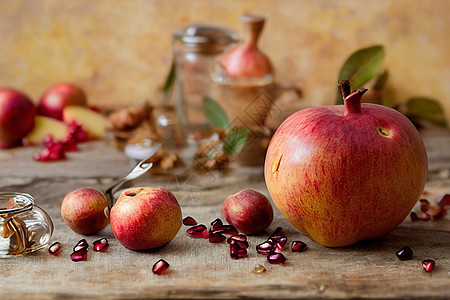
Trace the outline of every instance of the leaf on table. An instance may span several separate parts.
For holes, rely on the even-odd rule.
[[[232,156],[240,152],[246,141],[248,136],[248,130],[245,128],[234,129],[224,140],[223,143],[223,149],[224,153],[230,156]]]
[[[378,45],[362,49],[361,49],[352,54],[345,62],[340,71],[338,76],[338,80],[349,80],[351,83],[354,90],[361,88],[362,86],[377,75],[381,67],[384,57],[384,53],[383,46]],[[336,99],[336,104],[342,104],[343,102],[342,96],[338,88]]]
[[[447,127],[447,122],[444,111],[442,107],[439,102],[434,99],[425,97],[414,97],[409,99],[406,103],[406,115],[414,119],[421,119],[426,120],[432,123],[437,126],[443,127]]]
[[[216,127],[223,129],[225,129],[229,127],[229,119],[226,113],[222,107],[213,99],[207,96],[203,98],[203,110],[205,115],[211,124]]]

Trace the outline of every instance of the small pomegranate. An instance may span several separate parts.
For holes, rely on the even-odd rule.
[[[60,242],[55,242],[49,246],[48,251],[51,255],[57,256],[61,253],[62,249],[62,244],[61,246]]]
[[[157,275],[162,275],[169,267],[170,266],[169,263],[162,259],[160,259],[153,265],[152,272]]]

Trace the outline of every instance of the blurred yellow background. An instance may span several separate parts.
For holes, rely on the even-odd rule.
[[[259,46],[271,59],[276,70],[277,82],[299,85],[304,91],[304,104],[309,105],[333,104],[335,98],[335,89],[338,72],[346,58],[357,49],[377,44],[385,45],[384,65],[390,72],[389,83],[395,93],[395,101],[405,101],[411,96],[429,96],[437,99],[443,104],[447,117],[450,118],[450,16],[450,0],[359,0],[336,1],[328,0],[302,1],[288,0],[284,1],[254,0],[211,1],[139,0],[128,1],[110,0],[85,0],[69,1],[47,0],[9,0],[0,2],[0,86],[17,88],[37,101],[46,88],[57,82],[70,82],[78,84],[86,90],[90,104],[104,108],[112,108],[155,99],[170,66],[172,53],[172,30],[195,23],[201,23],[225,26],[240,31],[239,16],[247,11],[267,17],[266,25]]]

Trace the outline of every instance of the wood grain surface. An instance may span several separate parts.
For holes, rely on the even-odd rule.
[[[267,231],[249,238],[250,247],[246,259],[231,260],[227,243],[211,244],[206,239],[193,239],[186,235],[187,226],[182,226],[177,236],[167,245],[155,250],[137,252],[126,249],[115,239],[110,227],[94,235],[82,236],[71,231],[61,219],[60,205],[65,194],[79,187],[92,187],[105,189],[130,169],[130,161],[123,155],[103,141],[83,144],[79,153],[69,153],[67,161],[46,163],[32,161],[32,154],[40,148],[33,147],[0,151],[0,190],[5,191],[18,191],[30,193],[36,198],[36,204],[46,210],[53,219],[55,230],[51,241],[60,241],[64,249],[58,257],[50,256],[45,249],[25,256],[0,259],[0,299],[120,298],[223,299],[366,298],[450,299],[450,220],[448,216],[440,221],[412,222],[409,218],[383,239],[364,242],[345,248],[327,248],[319,245],[304,236],[288,223],[274,206],[275,216],[274,221]],[[156,175],[148,174],[132,182],[132,186],[163,186],[174,192],[182,207],[183,216],[190,216],[209,226],[210,222],[221,215],[221,205],[226,196],[245,188],[253,188],[269,196],[260,167],[253,168],[235,166],[226,174],[209,173],[205,175],[184,171],[177,174]],[[449,152],[450,140],[448,132],[432,131],[424,134],[432,167],[426,187],[429,200],[444,192],[450,192]],[[292,253],[287,246],[283,252],[287,258],[286,265],[269,265],[265,257],[256,253],[255,246],[267,238],[277,226],[282,226],[289,240],[302,240],[310,246],[304,253]],[[111,245],[107,252],[99,253],[89,250],[87,261],[74,263],[69,258],[76,242],[85,237],[89,243],[101,237],[107,237]],[[411,261],[399,261],[395,255],[396,250],[405,245],[411,246],[415,255]],[[169,262],[170,268],[162,276],[152,275],[152,265],[161,258]],[[430,274],[422,270],[421,261],[428,258],[436,260],[436,269]],[[251,272],[258,263],[264,265],[268,271],[262,274],[255,274]]]

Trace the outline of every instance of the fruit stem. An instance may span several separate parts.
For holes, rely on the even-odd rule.
[[[351,114],[360,113],[361,111],[361,100],[362,96],[366,91],[367,93],[367,89],[361,89],[351,92],[350,93],[351,89],[350,81],[346,80],[340,80],[338,83],[340,89],[344,100],[344,116]]]
[[[250,47],[257,48],[257,43],[265,22],[265,18],[263,17],[247,14],[243,15],[239,18],[239,19],[243,26],[244,30],[247,34],[247,39],[246,44],[250,46]]]

